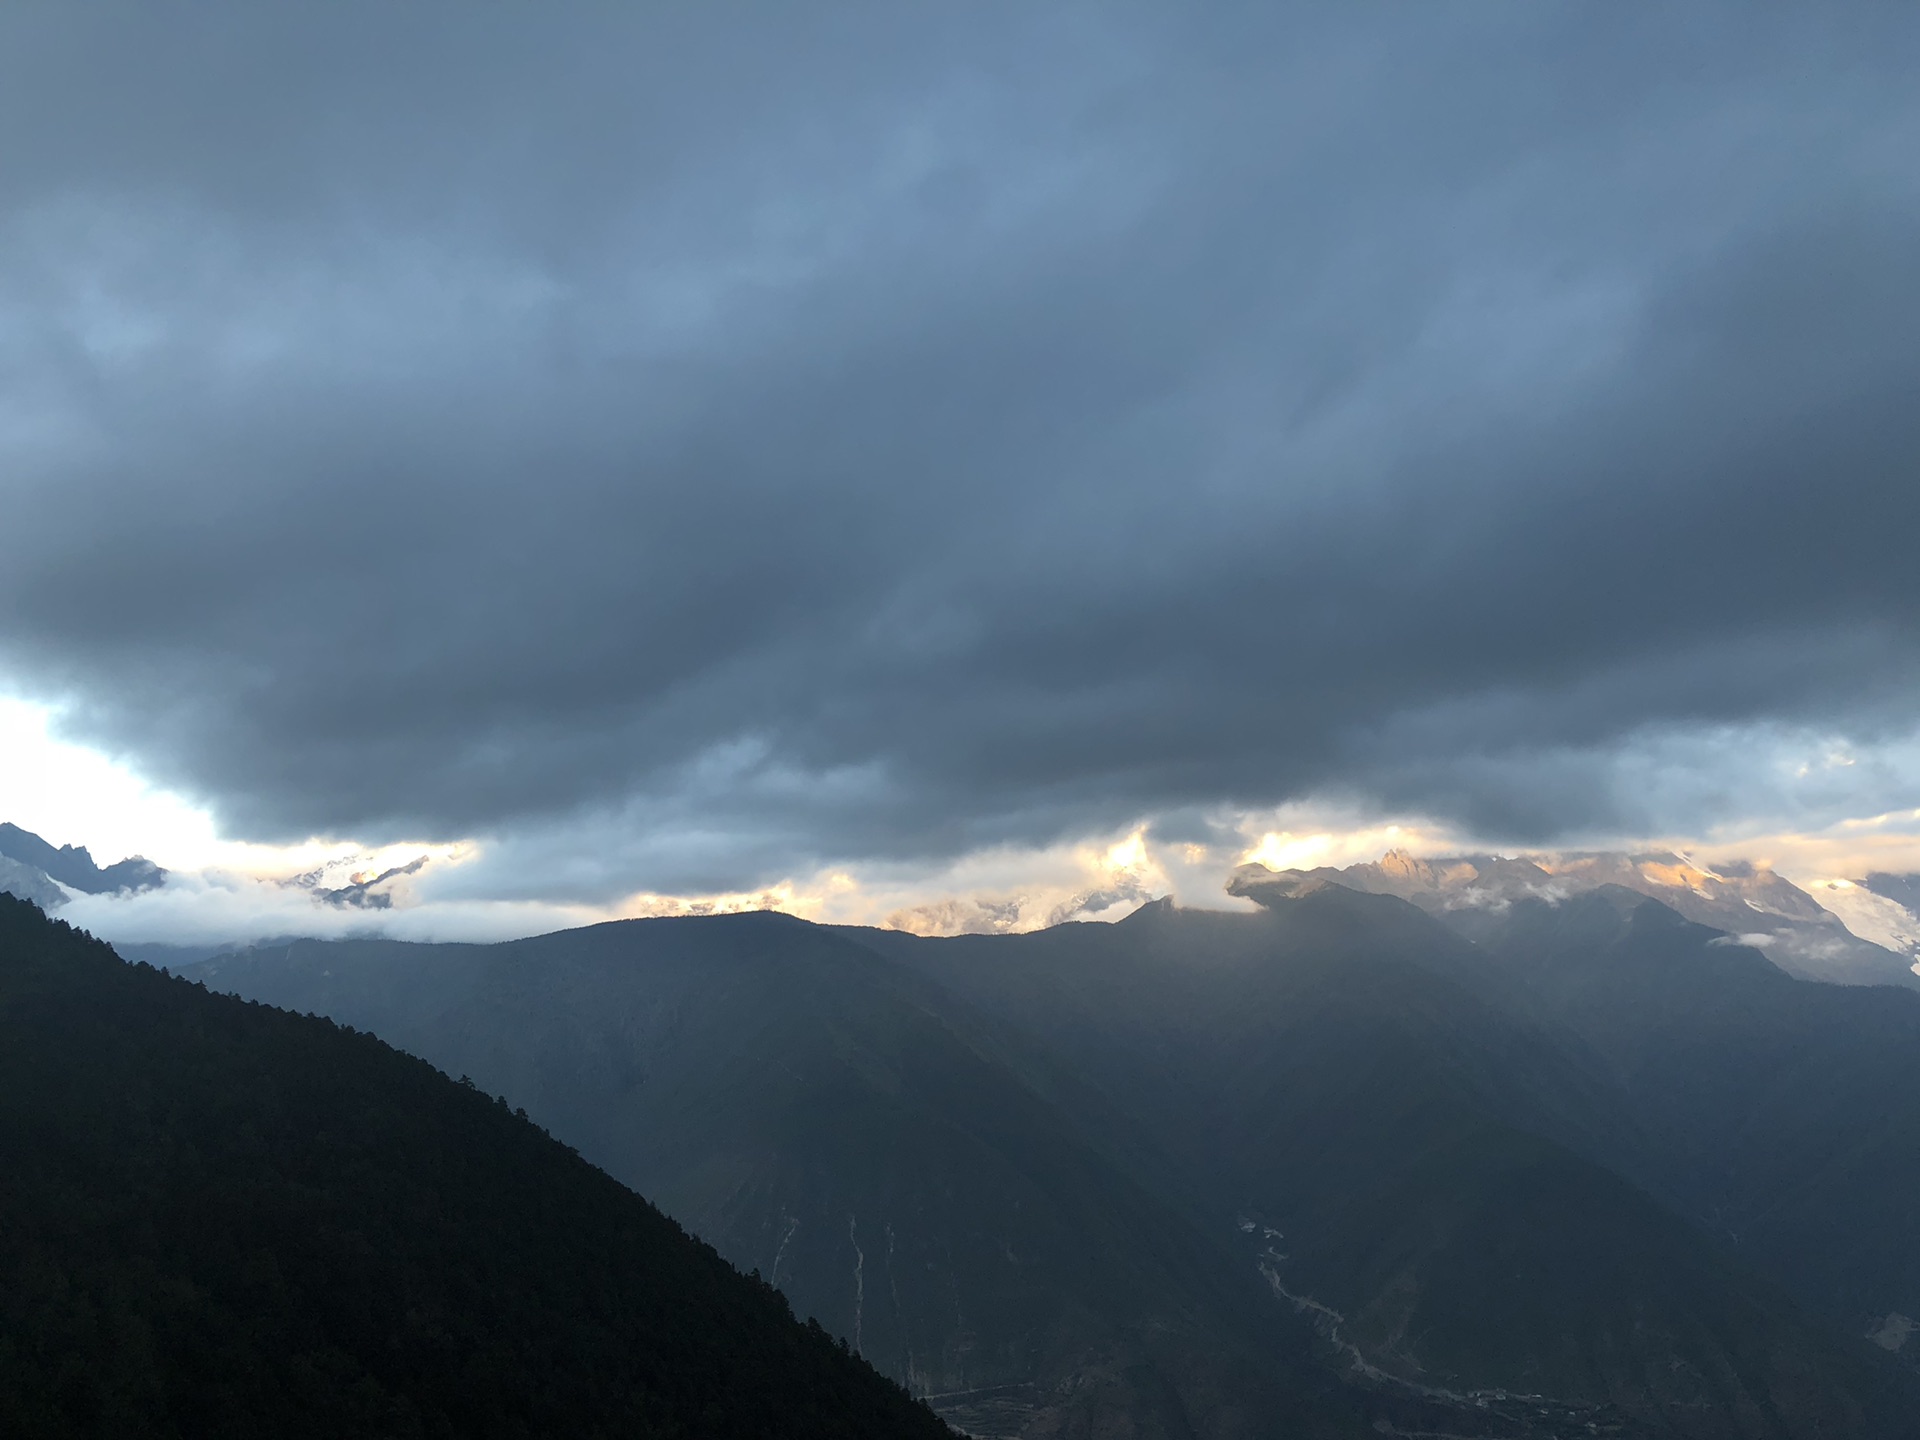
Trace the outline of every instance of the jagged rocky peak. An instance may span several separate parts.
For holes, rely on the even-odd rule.
[[[1254,898],[1300,894],[1321,884],[1332,883],[1367,893],[1389,894],[1418,903],[1429,902],[1447,909],[1512,900],[1516,896],[1549,893],[1547,898],[1558,898],[1550,874],[1531,859],[1486,855],[1422,858],[1398,849],[1388,851],[1380,860],[1347,866],[1276,872],[1256,863],[1241,866],[1229,880],[1228,893]]]
[[[1375,889],[1389,889],[1394,893],[1444,889],[1468,885],[1479,877],[1479,867],[1470,859],[1456,857],[1432,862],[1400,849],[1393,849],[1386,852],[1373,868],[1374,873],[1370,878],[1377,882]]]
[[[1434,885],[1438,879],[1432,866],[1403,850],[1395,849],[1387,851],[1378,864],[1381,872],[1413,884]],[[1469,864],[1463,867],[1470,871],[1474,868]]]
[[[47,908],[64,903],[67,890],[88,894],[135,892],[157,887],[167,880],[167,871],[142,857],[132,856],[105,867],[98,866],[85,846],[64,845],[56,847],[37,834],[10,823],[0,823],[0,878],[0,889]]]

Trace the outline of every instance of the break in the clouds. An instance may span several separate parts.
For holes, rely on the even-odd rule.
[[[0,24],[0,681],[245,839],[487,840],[500,883],[577,896],[750,888],[844,864],[938,863],[1149,826],[1170,845],[1219,843],[1220,815],[1313,799],[1516,843],[1818,825],[1920,805],[1914,750],[1920,489],[1920,15],[1909,7],[1255,6],[133,7],[18,5]]]

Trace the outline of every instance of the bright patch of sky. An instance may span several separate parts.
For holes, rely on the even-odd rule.
[[[236,847],[219,842],[211,814],[178,796],[154,789],[127,765],[93,749],[64,740],[58,735],[57,714],[50,706],[0,695],[0,818],[29,829],[56,844],[86,845],[102,865],[137,852],[172,869],[234,863]]]

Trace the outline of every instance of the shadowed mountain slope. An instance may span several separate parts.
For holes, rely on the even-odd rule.
[[[1615,1406],[1652,1431],[1700,1435],[1903,1434],[1899,1378],[1844,1335],[1829,1333],[1677,1215],[1597,1162],[1629,1162],[1647,1143],[1596,1051],[1557,1026],[1496,1005],[1477,992],[1497,979],[1498,962],[1405,902],[1322,885],[1257,915],[1202,914],[1153,905],[1118,926],[1066,926],[1033,935],[927,939],[863,931],[867,943],[1038,1033],[1052,1051],[1148,1130],[1198,1222],[1244,1227],[1248,1257],[1281,1291],[1323,1305],[1370,1363],[1420,1385],[1457,1391],[1496,1386]]]
[[[221,957],[194,969],[210,985],[360,1025],[512,1099],[746,1267],[754,1267],[871,1361],[980,1432],[1268,1435],[1364,1433],[1364,1419],[1330,1374],[1307,1363],[1313,1336],[1302,1320],[1272,1302],[1256,1276],[1104,1157],[1029,1080],[1047,1071],[952,996],[836,934],[781,915],[615,923],[491,947],[309,942]]]
[[[937,1418],[818,1331],[796,1323],[775,1291],[737,1273],[648,1204],[493,1100],[368,1036],[221,996],[120,960],[106,947],[19,902],[0,897],[0,1433],[24,1436],[495,1436],[934,1437],[947,1433]]]
[[[893,932],[825,929],[775,914],[621,923],[491,947],[305,942],[219,957],[195,969],[210,984],[361,1025],[515,1099],[835,1330],[980,1433],[1237,1436],[1350,1432],[1355,1423],[1456,1435],[1903,1436],[1907,1373],[1884,1353],[1811,1317],[1681,1214],[1620,1177],[1667,1164],[1609,1049],[1514,982],[1511,961],[1400,900],[1324,884],[1250,916],[1148,908],[1119,925],[1067,925],[1033,935],[926,940]]]
[[[1906,989],[1819,985],[1785,976],[1754,951],[1628,891],[1602,890],[1554,905],[1524,900],[1485,922],[1483,954],[1504,974],[1507,993],[1534,1014],[1572,1029],[1615,1074],[1662,1189],[1755,1262],[1854,1333],[1878,1331],[1894,1318],[1920,1312],[1920,996]]]
[[[1330,881],[1350,890],[1401,897],[1470,935],[1486,913],[1496,915],[1517,899],[1558,900],[1609,885],[1656,899],[1688,919],[1742,937],[1791,975],[1833,983],[1920,987],[1909,957],[1851,933],[1841,919],[1808,893],[1766,867],[1731,863],[1714,872],[1669,852],[1630,854],[1608,852],[1520,857],[1469,855],[1422,859],[1395,850],[1378,862],[1279,873],[1258,865],[1243,866],[1229,883],[1229,892],[1265,904],[1269,898],[1286,899],[1302,887]]]

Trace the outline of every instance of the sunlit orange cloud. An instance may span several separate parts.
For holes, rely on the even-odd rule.
[[[1429,855],[1460,846],[1441,826],[1407,823],[1372,824],[1349,829],[1315,828],[1308,812],[1291,810],[1222,820],[1225,843],[1157,842],[1146,822],[1104,835],[1044,848],[1001,847],[975,852],[940,867],[842,869],[788,881],[755,894],[696,897],[635,895],[617,907],[624,914],[687,914],[770,908],[825,922],[876,925],[930,934],[1027,931],[1068,920],[1119,919],[1148,900],[1168,896],[1195,908],[1240,909],[1249,904],[1226,895],[1225,884],[1236,867],[1253,860],[1277,868],[1345,865],[1378,857],[1391,848]],[[1274,823],[1295,828],[1260,828]]]
[[[1800,884],[1838,878],[1856,879],[1873,872],[1920,873],[1920,810],[1904,810],[1842,820],[1821,828],[1804,831],[1760,831],[1690,835],[1592,837],[1567,845],[1538,847],[1539,852],[1603,850],[1674,852],[1709,866],[1740,860],[1769,867]],[[1313,824],[1311,817],[1296,812],[1269,829],[1248,821],[1241,826],[1251,839],[1238,859],[1278,869],[1341,866],[1378,859],[1389,849],[1424,856],[1469,852],[1534,853],[1534,848],[1491,844],[1418,818],[1346,828]]]
[[[1410,823],[1395,823],[1342,831],[1329,830],[1303,833],[1286,830],[1263,831],[1256,841],[1238,854],[1237,863],[1257,863],[1274,870],[1309,869],[1324,866],[1340,867],[1378,859],[1390,849],[1420,855],[1447,853],[1465,848],[1457,837],[1440,827]]]
[[[1172,892],[1176,885],[1159,847],[1150,844],[1144,825],[1046,848],[997,847],[971,854],[934,869],[896,867],[833,871],[833,889],[820,895],[819,917],[843,923],[871,924],[929,934],[1027,931],[1067,920],[1116,919],[1147,901]]]
[[[1677,839],[1654,842],[1666,848],[1683,850],[1694,858],[1708,862],[1742,860],[1767,865],[1801,885],[1834,878],[1856,879],[1876,871],[1899,873],[1920,872],[1920,809],[1844,820],[1817,830],[1716,837],[1704,841]]]
[[[1027,931],[1065,920],[1119,919],[1146,900],[1168,895],[1193,908],[1244,908],[1225,893],[1225,882],[1238,865],[1255,862],[1275,869],[1337,867],[1377,860],[1390,849],[1425,856],[1476,851],[1526,852],[1482,843],[1429,821],[1413,819],[1340,828],[1293,808],[1287,813],[1240,817],[1226,830],[1238,840],[1226,844],[1156,843],[1149,825],[1042,849],[1003,848],[981,851],[933,869],[840,869],[786,881],[759,892],[698,897],[635,895],[614,908],[624,915],[696,914],[772,908],[822,922],[878,925],[930,934]],[[1770,866],[1804,886],[1862,876],[1873,870],[1920,871],[1920,812],[1849,821],[1814,833],[1780,833],[1704,841],[1690,837],[1619,838],[1567,848],[1677,851],[1709,866],[1736,859]],[[1859,898],[1835,893],[1836,908]],[[1865,923],[1869,901],[1854,904]]]

